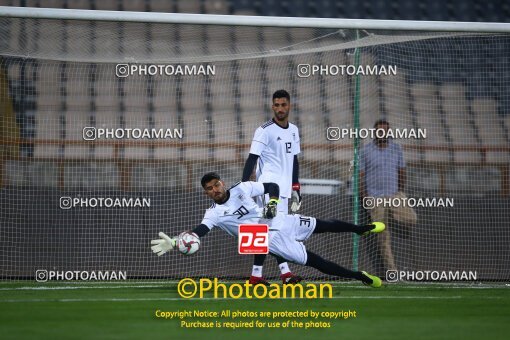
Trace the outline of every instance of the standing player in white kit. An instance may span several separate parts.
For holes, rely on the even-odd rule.
[[[289,113],[291,106],[289,93],[284,90],[277,90],[272,97],[272,109],[274,113],[274,117],[259,127],[255,132],[251,145],[250,152],[244,167],[242,181],[248,181],[256,165],[256,182],[272,182],[278,184],[280,191],[280,195],[277,210],[279,214],[288,214],[288,201],[291,197],[291,212],[295,213],[299,210],[301,203],[299,176],[299,167],[297,156],[300,152],[300,138],[297,126],[289,122]],[[263,265],[266,255],[255,255],[250,283],[270,285],[262,276]],[[286,261],[281,258],[277,258],[281,274],[281,278],[284,284],[301,282],[302,278],[292,273]],[[269,200],[267,196],[257,197],[256,201],[259,207],[264,207]]]

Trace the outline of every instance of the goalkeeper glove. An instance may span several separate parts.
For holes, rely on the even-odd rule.
[[[297,213],[300,208],[302,200],[302,197],[300,193],[300,183],[296,183],[292,185],[291,202],[291,208],[290,208],[292,213]]]
[[[279,202],[279,200],[275,199],[270,199],[268,203],[265,207],[263,213],[263,217],[267,219],[270,219],[274,218],[277,214],[277,206]]]
[[[151,239],[151,243],[153,246],[151,248],[153,252],[160,256],[171,250],[176,246],[177,238],[175,237],[172,238],[162,232],[159,232],[159,235],[160,239],[152,240]]]

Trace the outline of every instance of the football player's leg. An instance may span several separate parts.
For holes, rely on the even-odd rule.
[[[254,254],[254,259],[251,276],[249,280],[249,284],[259,284],[270,285],[263,277],[263,265],[267,254]],[[255,197],[256,202],[259,207],[263,207],[265,204],[265,195]]]
[[[355,279],[359,280],[366,284],[376,288],[381,286],[381,280],[377,277],[369,274],[365,272],[357,271],[353,271],[343,267],[335,263],[328,260],[324,259],[318,255],[311,252],[307,250],[307,256],[306,265],[314,268],[326,274],[339,277]]]
[[[263,268],[263,264],[265,260],[266,256],[266,254],[257,254],[255,255],[254,256],[254,263],[252,269],[252,273],[250,278],[249,281],[250,284],[260,284],[269,285],[269,282],[268,282],[263,278],[262,274]]]
[[[342,232],[353,232],[358,234],[363,235],[371,233],[379,233],[385,230],[385,224],[381,222],[374,222],[370,224],[364,225],[357,225],[347,222],[335,219],[331,220],[326,220],[316,219],[316,226],[313,232],[316,233],[322,233],[329,232],[333,233]]]
[[[295,284],[300,282],[304,279],[303,278],[297,275],[293,274],[290,270],[288,265],[287,260],[286,260],[280,256],[275,256],[277,262],[281,272],[280,278],[281,278],[283,284]]]
[[[276,256],[277,263],[281,273],[280,277],[283,284],[295,284],[302,281],[302,277],[299,276],[292,273],[286,260],[281,257]],[[277,207],[278,211],[277,213],[280,214],[288,215],[288,198],[280,197],[280,202]]]

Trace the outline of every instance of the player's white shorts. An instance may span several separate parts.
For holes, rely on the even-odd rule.
[[[269,249],[270,253],[277,255],[291,262],[298,264],[305,265],[307,260],[307,255],[305,245],[302,243],[311,236],[316,226],[316,219],[313,217],[304,216],[297,214],[293,215],[285,215],[278,218],[278,215],[273,219],[269,225]]]

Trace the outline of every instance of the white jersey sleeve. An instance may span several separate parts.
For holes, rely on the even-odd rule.
[[[213,229],[216,226],[218,226],[218,218],[217,211],[214,209],[215,205],[214,203],[210,208],[206,210],[204,217],[201,223],[202,224],[206,225],[209,229]]]
[[[243,182],[239,184],[240,189],[250,196],[251,197],[255,197],[259,196],[264,195],[264,187],[263,183],[259,182],[246,181],[248,182]]]
[[[258,127],[255,132],[251,145],[250,149],[250,153],[253,154],[260,156],[265,148],[267,147],[269,143],[268,136],[266,132],[262,127]]]
[[[294,150],[294,155],[296,155],[300,153],[301,152],[300,147],[300,139],[299,130],[296,125],[295,127],[294,125],[295,131],[295,133],[297,137],[296,144],[296,148]]]

